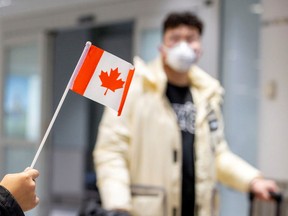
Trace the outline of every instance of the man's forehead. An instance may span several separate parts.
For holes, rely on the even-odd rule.
[[[165,32],[166,36],[168,34],[198,34],[198,35],[200,34],[199,31],[196,27],[184,25],[182,25],[172,28],[168,28]]]

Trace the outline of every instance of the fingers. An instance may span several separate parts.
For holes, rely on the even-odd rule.
[[[24,171],[25,172],[33,168],[30,167],[27,167]]]
[[[23,208],[23,211],[27,211],[32,209],[36,207],[37,206],[39,202],[39,198],[36,193],[36,184],[35,179],[39,176],[39,172],[37,170],[33,169],[29,168],[31,169],[26,169],[26,171],[24,172],[26,176],[26,179],[28,179],[28,181],[26,185],[27,187],[26,195],[26,199],[25,200],[26,204]]]
[[[256,194],[257,197],[261,199],[267,200],[271,200],[273,198],[270,196],[270,192],[278,192],[279,190],[278,186],[277,185],[274,181],[265,179],[257,178],[256,180],[255,178],[251,184],[251,191]]]
[[[28,176],[31,177],[34,181],[39,175],[39,171],[35,169],[27,168],[25,170],[26,174],[30,175]]]
[[[260,190],[262,191],[257,191],[259,192],[255,193],[257,197],[257,198],[268,201],[269,199],[270,201],[270,196],[268,191],[266,190]]]
[[[39,197],[35,194],[34,197],[35,195],[34,199],[34,203],[33,202],[30,204],[33,204],[31,207],[32,208],[36,207],[39,203],[40,201]]]
[[[22,203],[23,205],[21,207],[24,212],[28,211],[36,207],[39,203],[39,196],[38,198],[35,194],[33,198],[26,198],[26,201]],[[28,200],[30,201],[27,201]]]
[[[271,184],[272,185],[268,185],[267,188],[265,188],[262,194],[263,194],[263,198],[266,200],[272,200],[274,199],[271,195],[270,193],[272,192],[276,192],[275,193],[279,191],[279,189],[276,185],[275,183],[275,185]]]
[[[266,190],[261,193],[263,194],[261,194],[263,199],[265,200],[269,200],[270,198],[269,192]]]
[[[35,206],[37,206],[39,204],[40,200],[38,196],[37,196],[35,200]]]
[[[273,181],[271,181],[271,186],[270,186],[272,191],[275,192],[279,192],[280,190],[277,184]]]

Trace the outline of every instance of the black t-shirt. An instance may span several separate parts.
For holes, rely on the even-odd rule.
[[[167,87],[166,94],[176,114],[178,120],[178,124],[182,134],[182,152],[183,156],[182,175],[182,216],[194,216],[195,196],[195,168],[194,163],[195,159],[194,148],[195,126],[195,118],[196,110],[193,101],[192,95],[189,86],[185,87],[179,87],[168,83]]]

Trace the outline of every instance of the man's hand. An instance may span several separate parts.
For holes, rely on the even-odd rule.
[[[37,170],[28,168],[24,172],[12,174],[8,174],[4,176],[4,177],[0,183],[0,185],[6,188],[14,197],[22,209],[23,211],[27,211],[33,208],[39,203],[39,199],[36,195],[35,191],[36,187],[36,184],[35,179],[39,176],[39,172]]]
[[[265,200],[270,200],[271,198],[269,194],[269,192],[278,192],[279,190],[278,186],[277,185],[274,181],[265,179],[263,178],[256,178],[251,182],[250,187],[250,191],[255,194],[257,198]]]

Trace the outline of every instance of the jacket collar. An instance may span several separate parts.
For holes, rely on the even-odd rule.
[[[217,103],[222,102],[222,98],[224,91],[219,82],[197,66],[192,66],[189,72],[189,75],[191,86],[193,93],[194,104],[199,104],[207,102],[211,100]],[[134,57],[134,62],[136,73],[142,77],[143,84],[144,90],[151,91],[155,91],[161,94],[165,94],[166,87],[167,83],[167,77],[163,67],[163,63],[160,56],[149,64],[143,63],[145,62],[138,57]]]

